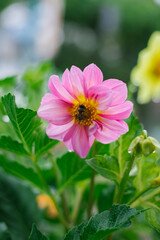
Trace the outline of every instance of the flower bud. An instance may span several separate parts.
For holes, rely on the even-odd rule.
[[[156,150],[156,148],[149,138],[146,139],[141,143],[142,147],[142,153],[146,156],[150,155],[150,154]]]
[[[143,140],[143,136],[139,136],[135,138],[131,143],[128,150],[129,153],[134,153],[138,154],[141,153],[141,143]]]
[[[131,143],[128,150],[129,153],[140,154],[144,154],[146,156],[150,155],[152,153],[158,149],[160,149],[160,144],[155,138],[151,137],[147,137],[147,131],[145,130],[143,130],[140,136],[136,137]]]

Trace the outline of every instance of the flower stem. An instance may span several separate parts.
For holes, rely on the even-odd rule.
[[[72,222],[70,221],[70,217],[69,210],[66,197],[65,191],[63,191],[60,196],[61,198],[62,204],[64,215],[65,218],[68,223]],[[49,156],[52,163],[52,166],[54,173],[57,186],[59,186],[59,183],[58,170],[57,166],[56,161],[51,153],[49,153]]]
[[[80,206],[84,190],[85,189],[77,189],[76,196],[75,204],[71,217],[72,223],[75,224],[77,219],[78,214],[80,209]]]
[[[89,198],[88,213],[88,220],[91,216],[92,214],[93,200],[94,196],[94,192],[95,176],[95,171],[93,168],[92,171],[90,186],[90,194]],[[94,141],[93,150],[93,157],[96,155],[97,151],[97,147],[96,140]]]
[[[52,194],[44,178],[43,177],[43,176],[39,167],[36,161],[33,161],[34,165],[36,169],[37,173],[39,177],[44,190],[46,192],[53,202],[56,208],[58,213],[58,217],[60,221],[64,226],[67,229],[69,229],[69,227],[67,223],[63,217],[60,210],[55,198]],[[33,158],[31,159],[33,160]]]
[[[119,189],[118,192],[116,201],[117,203],[121,203],[122,198],[124,191],[129,175],[130,172],[132,168],[134,161],[135,157],[134,154],[133,154],[129,162],[128,163],[128,164],[124,173],[124,175],[120,183]]]
[[[150,185],[141,191],[130,200],[127,204],[130,205],[135,202],[138,198],[142,196],[143,194],[152,189],[152,185]]]
[[[88,218],[89,220],[92,214],[93,201],[94,193],[94,184],[95,180],[94,182],[95,178],[95,170],[92,169],[92,174],[91,178],[90,191],[89,201],[88,210]]]

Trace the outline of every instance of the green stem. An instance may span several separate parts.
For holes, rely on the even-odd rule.
[[[135,157],[134,154],[133,154],[129,162],[128,163],[128,164],[124,173],[124,175],[120,183],[120,184],[117,196],[117,201],[115,202],[120,203],[121,203],[122,198],[124,191],[129,175],[130,172],[132,168],[134,161]]]
[[[43,176],[39,167],[36,161],[33,161],[34,165],[36,169],[38,175],[40,179],[45,192],[46,192],[53,202],[56,208],[58,213],[58,217],[60,221],[64,226],[67,229],[69,229],[69,227],[67,223],[63,217],[60,210],[55,198],[52,194],[44,178],[43,177]],[[33,160],[33,158],[31,159]]]
[[[88,210],[88,218],[89,220],[92,214],[93,201],[94,195],[94,184],[95,180],[94,182],[95,178],[95,170],[92,169],[92,174],[91,178],[90,191],[89,201]]]
[[[88,219],[90,218],[92,214],[92,210],[94,197],[94,192],[95,176],[95,171],[93,168],[92,171],[90,186],[90,194],[89,198],[88,213]],[[93,150],[93,157],[96,155],[97,151],[97,147],[96,140],[94,141]]]
[[[65,192],[64,191],[61,195],[62,205],[64,213],[65,218],[68,223],[72,222],[70,220],[70,212],[68,206]]]
[[[71,218],[74,225],[76,222],[77,218],[80,208],[80,206],[84,190],[84,187],[82,191],[82,189],[77,189],[76,198],[75,204],[72,214]]]
[[[135,202],[138,198],[142,196],[143,194],[152,189],[152,186],[150,185],[141,191],[130,200],[127,204],[130,205]]]
[[[120,143],[119,147],[118,156],[118,160],[120,172],[120,176],[122,176],[123,172],[122,163],[122,136],[120,136],[119,141],[119,145]]]
[[[53,169],[56,182],[57,186],[59,185],[59,178],[58,175],[59,177],[57,165],[56,163],[56,160],[54,159],[52,154],[50,153],[48,154],[50,159],[52,163],[52,167]]]
[[[60,196],[61,198],[63,210],[65,219],[66,219],[66,221],[70,223],[70,217],[69,210],[68,206],[65,192],[63,191]],[[50,160],[51,158],[52,166],[54,173],[56,181],[57,186],[59,186],[59,183],[58,170],[57,166],[56,161],[51,153],[50,155],[49,153]]]
[[[141,198],[134,201],[131,205],[131,207],[135,207],[134,208],[141,204],[141,203],[149,201],[147,200],[151,198],[154,196],[159,193],[160,193],[160,187],[158,187],[158,188],[153,190],[153,191]]]

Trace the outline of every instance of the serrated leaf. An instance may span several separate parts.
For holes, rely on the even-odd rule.
[[[137,210],[126,205],[113,205],[111,209],[103,212],[92,217],[91,218],[88,222],[83,225],[78,226],[71,230],[66,236],[64,240],[71,240],[75,239],[74,235],[76,234],[76,240],[100,240],[102,239],[111,233],[117,230],[127,227],[131,224],[130,220],[134,217],[142,212],[142,211]]]
[[[66,236],[64,240],[80,240],[81,231],[82,233],[85,226],[86,227],[88,223],[86,222],[83,223],[78,226],[72,228]]]
[[[14,140],[9,136],[1,136],[0,139],[0,149],[1,149],[11,152],[22,155],[27,156],[28,156],[28,154],[26,150],[24,149],[23,144],[19,143],[19,142]]]
[[[39,178],[37,174],[34,169],[34,168],[30,167],[32,166],[27,166],[22,163],[17,162],[19,161],[11,160],[7,159],[7,157],[2,155],[0,155],[0,167],[2,168],[8,173],[21,179],[29,182],[33,185],[40,189],[42,189],[42,186]]]
[[[44,130],[43,130],[39,133],[38,134],[37,138],[36,136],[35,145],[35,152],[36,158],[37,158],[43,155],[44,154],[50,149],[58,143],[58,141],[56,140],[50,139],[46,134]]]
[[[46,240],[49,239],[45,237],[37,228],[35,224],[33,224],[31,233],[29,239],[30,240]]]
[[[57,159],[57,164],[59,169],[61,173],[61,184],[60,188],[58,192],[60,193],[61,192],[67,187],[79,181],[81,181],[85,179],[90,178],[91,174],[91,168],[85,163],[84,159],[82,159],[76,154],[72,152],[73,153],[68,153],[62,156],[61,158]]]
[[[117,183],[118,185],[119,179],[119,167],[117,159],[114,157],[110,157],[106,155],[102,156],[101,156],[98,155],[93,158],[88,160],[86,160],[87,164],[101,175],[106,178]]]
[[[15,97],[9,93],[9,94],[2,97],[2,102],[5,108],[7,114],[19,138],[22,142],[26,148],[27,151],[30,152],[32,151],[32,144],[34,140],[34,134],[33,134],[36,128],[39,127],[40,123],[40,121],[37,116],[37,114],[36,112],[29,109],[17,108],[15,101]]]

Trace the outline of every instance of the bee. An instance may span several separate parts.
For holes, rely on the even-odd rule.
[[[79,107],[77,111],[77,116],[78,120],[84,120],[85,119],[85,115],[84,112],[85,114],[85,109],[86,109],[84,105],[82,104],[80,105],[79,106]]]

